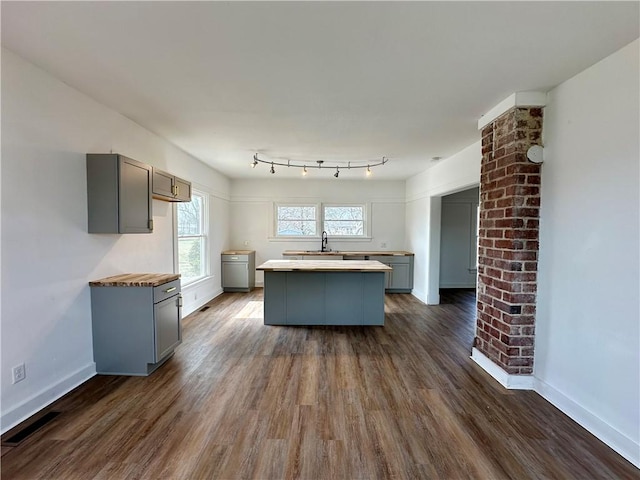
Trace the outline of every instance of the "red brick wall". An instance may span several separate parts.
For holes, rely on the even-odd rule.
[[[526,152],[531,145],[541,143],[542,123],[542,109],[538,107],[515,107],[502,115],[482,130],[481,203],[480,210],[477,321],[475,347],[510,374],[531,374],[533,370],[537,273],[541,165],[528,162]]]

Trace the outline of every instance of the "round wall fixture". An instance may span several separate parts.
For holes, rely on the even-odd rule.
[[[528,149],[527,154],[527,158],[532,162],[538,164],[543,162],[544,158],[544,150],[542,146],[538,145],[533,145]]]

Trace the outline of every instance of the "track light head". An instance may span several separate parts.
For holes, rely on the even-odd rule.
[[[334,175],[335,178],[338,178],[339,176],[339,167],[336,167],[336,173]]]
[[[271,174],[275,174],[275,171],[274,166],[272,161],[270,171]]]

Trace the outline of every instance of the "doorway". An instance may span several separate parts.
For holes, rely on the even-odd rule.
[[[475,289],[477,280],[477,259],[479,187],[475,187],[467,190],[443,196],[441,202],[440,255],[439,288],[444,289],[458,288]]]

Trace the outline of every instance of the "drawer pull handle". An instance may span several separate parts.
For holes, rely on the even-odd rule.
[[[177,289],[177,287],[172,287],[167,289],[166,288],[165,293],[169,293]]]
[[[235,256],[231,257],[232,260],[238,260],[239,257]]]

